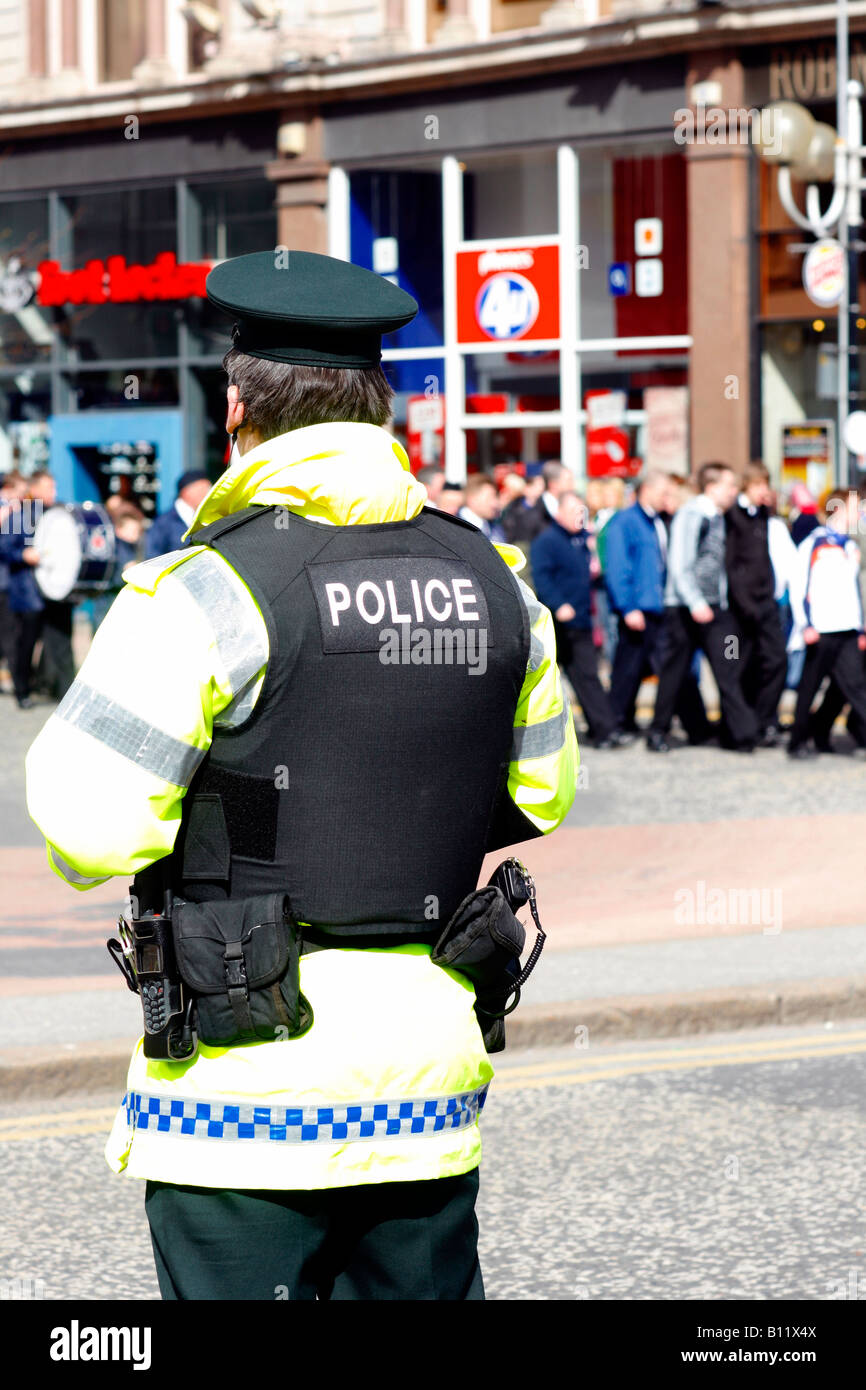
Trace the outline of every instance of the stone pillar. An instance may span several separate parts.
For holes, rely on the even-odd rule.
[[[291,129],[293,146],[299,151],[295,154],[285,154],[266,165],[265,172],[275,185],[276,195],[278,244],[292,249],[328,254],[328,225],[327,216],[329,163],[323,156],[323,123],[320,114],[312,112],[286,112],[283,118],[283,126]],[[306,137],[300,150],[296,136],[299,125],[304,125]]]
[[[79,64],[78,25],[78,0],[62,0],[61,21],[61,61],[63,69],[77,69]]]
[[[379,46],[384,52],[402,52],[409,51],[411,47],[411,38],[408,13],[408,0],[385,0],[385,26]]]
[[[206,65],[206,70],[216,76],[230,76],[270,70],[276,63],[276,47],[275,30],[263,28],[241,9],[238,0],[219,0],[221,27],[219,35],[219,51]]]
[[[44,78],[47,74],[47,0],[30,0],[29,9],[29,71],[32,78]]]
[[[148,0],[145,10],[146,20],[146,51],[144,59],[133,69],[133,78],[141,86],[158,85],[176,80],[177,75],[167,56],[167,27],[166,0]]]
[[[580,0],[556,0],[553,4],[541,14],[539,22],[541,27],[556,30],[584,27],[588,23],[584,3]]]
[[[438,46],[460,47],[478,42],[477,28],[469,13],[469,0],[447,0],[447,11],[445,19],[437,31],[433,43]]]
[[[740,469],[750,458],[750,307],[749,144],[741,143],[740,128],[727,130],[724,142],[711,144],[700,141],[701,123],[697,121],[693,138],[686,142],[687,180],[689,330],[693,339],[690,370],[691,454],[693,467],[716,458]],[[717,84],[710,88],[719,99],[713,104],[723,111],[745,107],[743,66],[735,51],[693,54],[688,64],[686,103],[696,82]]]
[[[80,65],[79,30],[79,0],[49,0],[46,19],[49,39],[49,86],[45,89],[58,98],[79,95],[84,89],[85,84]]]

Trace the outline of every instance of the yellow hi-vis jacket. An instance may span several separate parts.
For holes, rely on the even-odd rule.
[[[224,1047],[203,1046],[186,1064],[147,1060],[140,1040],[132,1056],[125,1095],[106,1148],[109,1165],[137,1177],[207,1187],[305,1189],[441,1177],[466,1173],[481,1161],[478,1117],[493,1073],[474,1013],[474,992],[464,977],[431,964],[429,946],[410,945],[381,950],[331,949],[301,958],[301,988],[314,1009],[315,1024],[303,1037]],[[83,890],[114,875],[130,876],[173,850],[186,789],[210,745],[214,727],[232,727],[246,719],[258,696],[268,659],[268,633],[256,601],[233,567],[216,551],[193,545],[126,570],[126,585],[98,630],[77,679],[32,746],[27,757],[28,810],[47,840],[50,865],[69,884]],[[263,444],[233,463],[202,503],[190,531],[254,504],[278,504],[319,523],[339,525],[400,521],[416,516],[426,501],[425,489],[411,476],[405,452],[383,428],[342,422],[298,429]],[[545,833],[560,824],[574,799],[578,759],[573,723],[559,682],[552,617],[518,579],[531,622],[530,655],[516,713],[508,791],[530,825]],[[501,547],[506,562],[518,568],[520,553]]]

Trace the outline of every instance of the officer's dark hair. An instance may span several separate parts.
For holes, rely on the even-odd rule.
[[[245,408],[244,423],[256,430],[263,440],[271,439],[289,431],[321,423],[353,422],[385,426],[390,419],[393,390],[381,366],[355,369],[320,367],[275,362],[250,356],[232,347],[222,360],[230,385],[236,385]]]

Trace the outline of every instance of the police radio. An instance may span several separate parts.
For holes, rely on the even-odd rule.
[[[144,1019],[144,1055],[149,1058],[176,1061],[188,1060],[196,1051],[197,1039],[192,1025],[193,997],[185,988],[178,972],[172,933],[172,894],[168,888],[165,892],[162,912],[147,910],[131,917],[129,923],[122,915],[117,922],[120,941],[113,939],[107,943],[110,953],[126,979],[129,988],[141,996]]]

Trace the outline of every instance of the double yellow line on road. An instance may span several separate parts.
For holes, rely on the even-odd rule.
[[[640,1051],[592,1055],[590,1049],[576,1046],[574,1058],[501,1066],[493,1083],[493,1091],[532,1089],[548,1086],[591,1084],[637,1074],[755,1064],[866,1052],[866,1028],[840,1034],[824,1033],[798,1038],[770,1039],[738,1043],[728,1041],[695,1047],[671,1047],[664,1049],[652,1046]]]
[[[506,1091],[598,1083],[640,1074],[694,1070],[866,1053],[866,1028],[841,1033],[824,1033],[801,1037],[738,1042],[727,1041],[699,1046],[648,1046],[643,1050],[592,1055],[590,1049],[576,1048],[574,1058],[502,1065],[492,1085],[493,1094]],[[118,1107],[52,1111],[0,1120],[0,1143],[100,1134],[106,1135],[118,1111]]]
[[[0,1143],[30,1139],[37,1140],[55,1138],[64,1140],[72,1135],[106,1134],[114,1120],[118,1106],[110,1108],[97,1108],[77,1110],[64,1110],[59,1108],[55,1111],[0,1120]]]

